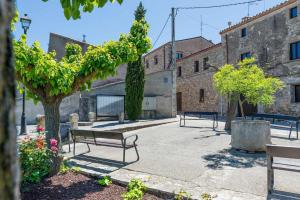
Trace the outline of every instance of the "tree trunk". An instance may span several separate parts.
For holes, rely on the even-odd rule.
[[[60,112],[59,114],[60,101],[52,103],[43,103],[43,105],[45,113],[45,128],[47,132],[46,135],[46,139],[48,148],[50,148],[50,139],[56,139],[58,143],[58,145],[59,147],[61,143],[60,130],[59,132],[60,126]]]
[[[225,130],[230,131],[231,129],[231,121],[235,118],[236,114],[236,112],[238,104],[238,100],[235,98],[230,98],[229,102],[229,106],[227,110],[227,115],[226,119]]]
[[[10,24],[14,12],[14,1],[5,0],[1,0],[0,7],[0,77],[0,200],[15,200],[19,199],[19,168],[17,158],[16,138],[15,113],[15,100],[16,96],[15,91],[15,76],[12,43]]]

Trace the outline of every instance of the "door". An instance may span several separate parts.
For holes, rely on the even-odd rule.
[[[177,106],[177,111],[182,111],[182,94],[183,93],[179,92],[176,94]]]

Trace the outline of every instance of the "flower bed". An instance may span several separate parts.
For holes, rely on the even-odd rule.
[[[49,199],[50,200],[80,199],[85,200],[123,200],[122,196],[127,192],[127,188],[114,184],[110,184],[104,187],[99,184],[97,180],[81,174],[69,171],[63,174],[59,174],[45,179],[41,183],[29,186],[23,191],[21,195],[23,200],[27,200],[28,199],[33,200],[37,200],[41,199],[45,200]],[[163,200],[160,198],[146,193],[143,197],[144,200]]]
[[[54,138],[50,140],[50,144],[51,148],[48,149],[46,144],[44,130],[42,127],[37,127],[37,137],[32,137],[26,136],[19,145],[19,156],[21,168],[21,175],[23,184],[32,183],[37,183],[39,182],[50,173],[53,166],[53,159],[58,156],[58,149],[57,142]]]

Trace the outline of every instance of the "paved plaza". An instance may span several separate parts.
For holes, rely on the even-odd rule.
[[[86,144],[77,144],[76,149],[76,155],[74,158],[72,152],[65,155],[70,158],[70,163],[79,167],[84,171],[96,175],[109,175],[114,179],[121,181],[127,182],[132,178],[141,178],[149,188],[161,190],[172,193],[177,192],[182,189],[190,193],[194,199],[201,199],[201,194],[208,193],[215,197],[216,200],[259,200],[267,198],[267,178],[266,157],[265,153],[249,153],[241,152],[231,149],[230,144],[230,135],[223,131],[224,127],[224,122],[220,122],[217,131],[212,131],[212,120],[191,121],[187,121],[186,127],[179,127],[179,122],[173,120],[164,120],[161,122],[170,122],[165,124],[132,131],[125,134],[136,134],[139,136],[138,145],[140,160],[135,163],[136,155],[133,149],[127,150],[126,158],[127,164],[122,164],[122,149],[103,146],[97,146],[91,145],[91,153],[84,153],[87,149]],[[276,191],[271,199],[300,199],[300,173],[280,171],[275,171],[275,187]],[[288,136],[289,130],[284,128],[277,127],[273,127],[271,131],[272,135],[272,143],[276,144],[300,146],[300,140],[293,139],[289,141]],[[110,122],[104,122],[96,128],[105,130],[123,128],[126,124],[120,125]],[[66,152],[68,149],[68,145],[64,146]],[[295,137],[295,132],[293,132],[293,137]],[[154,123],[160,123],[159,120]],[[139,122],[146,124],[146,122]]]

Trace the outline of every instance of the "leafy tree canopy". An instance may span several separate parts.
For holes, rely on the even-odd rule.
[[[111,2],[111,3],[115,2],[115,0],[60,0],[62,7],[63,8],[65,17],[69,20],[71,17],[75,20],[79,18],[80,18],[80,10],[82,9],[83,12],[92,12],[96,6],[96,8],[99,8],[103,7],[107,4],[105,3]],[[124,1],[122,0],[117,0],[118,3],[120,4]],[[43,0],[45,2],[49,0]]]
[[[41,101],[45,103],[53,103],[53,101],[59,101],[63,98],[79,90],[88,88],[93,80],[98,79],[103,79],[110,75],[114,75],[118,66],[121,64],[137,60],[139,55],[146,53],[151,46],[150,39],[147,37],[149,26],[144,20],[134,22],[128,35],[124,34],[121,35],[119,41],[110,41],[95,47],[91,45],[83,56],[81,48],[78,44],[68,44],[66,47],[66,54],[59,62],[55,58],[55,52],[45,53],[37,41],[31,46],[27,46],[24,34],[19,41],[14,41],[14,48],[16,60],[16,78],[25,85],[28,90],[28,96],[37,101]]]
[[[238,63],[238,67],[236,69],[233,65],[227,64],[220,68],[220,69],[214,76],[214,84],[217,90],[223,95],[231,97],[235,97],[240,98],[240,94],[244,96],[247,102],[255,105],[259,104],[268,105],[272,104],[274,100],[274,95],[277,91],[283,87],[283,83],[278,78],[270,77],[266,77],[263,70],[255,64],[256,60],[253,58],[248,58]]]

